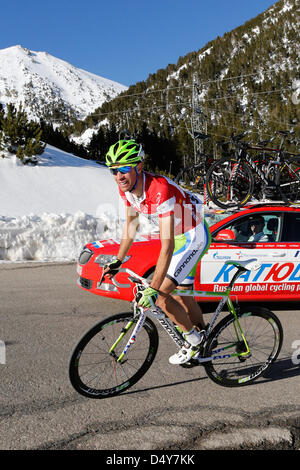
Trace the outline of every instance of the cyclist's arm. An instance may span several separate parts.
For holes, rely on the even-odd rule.
[[[174,249],[174,214],[159,218],[159,223],[161,244],[161,248],[155,271],[151,283],[151,287],[158,290],[164,280],[172,258]]]
[[[123,229],[122,238],[120,245],[119,251],[117,257],[121,261],[123,261],[129,250],[134,240],[139,224],[138,220],[140,215],[130,206],[126,206],[126,221]]]

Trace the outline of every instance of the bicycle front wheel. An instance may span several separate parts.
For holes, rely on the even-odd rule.
[[[276,359],[281,349],[283,338],[283,332],[281,324],[275,314],[267,309],[259,307],[253,307],[249,309],[244,309],[238,314],[238,323],[232,314],[228,315],[216,326],[210,335],[204,354],[207,357],[212,357],[211,361],[204,363],[207,375],[215,382],[220,385],[227,387],[231,387],[244,386],[255,380],[265,372]],[[245,342],[241,333],[241,329],[246,340]]]
[[[247,164],[241,161],[239,163],[236,159],[224,157],[218,160],[209,168],[206,178],[206,186],[209,196],[214,203],[220,207],[225,209],[230,207],[243,206],[251,197],[253,193],[254,181],[251,170]]]
[[[71,355],[69,366],[69,377],[72,385],[78,393],[90,398],[105,398],[117,395],[132,386],[147,372],[155,357],[158,347],[158,333],[155,324],[147,317],[145,321],[123,359],[118,363],[117,359],[124,349],[133,331],[136,322],[133,317],[131,312],[114,315],[100,322],[90,329],[81,339]]]

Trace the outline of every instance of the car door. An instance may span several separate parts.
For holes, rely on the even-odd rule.
[[[234,286],[233,293],[240,300],[250,301],[269,300],[291,300],[291,296],[297,298],[300,294],[297,290],[299,285],[299,279],[298,262],[294,260],[299,256],[300,262],[300,244],[293,241],[289,243],[281,241],[288,232],[288,221],[285,217],[284,211],[265,211],[252,212],[238,217],[224,225],[212,234],[212,243],[208,252],[202,260],[199,275],[200,288],[204,290],[212,290],[215,294],[224,292],[235,270],[233,266],[224,264],[228,260],[237,260],[258,259],[260,264],[259,270],[242,274]]]
[[[289,300],[295,300],[300,301],[300,210],[295,208],[288,208],[283,215],[283,223],[281,237],[281,247],[287,251],[287,257],[285,273],[281,265],[281,272],[277,275],[285,276],[283,280],[283,295]]]

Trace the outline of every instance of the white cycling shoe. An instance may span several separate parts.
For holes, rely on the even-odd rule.
[[[170,357],[169,358],[169,363],[176,365],[184,364],[184,363],[188,362],[193,358],[197,356],[198,356],[199,350],[201,343],[197,346],[192,346],[188,344],[183,346],[178,352]]]

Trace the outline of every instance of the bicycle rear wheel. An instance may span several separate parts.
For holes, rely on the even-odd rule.
[[[288,203],[292,203],[297,201],[300,202],[300,178],[299,163],[286,162],[280,169],[280,184],[279,189],[281,196],[284,201]]]
[[[276,359],[281,349],[283,338],[283,333],[281,323],[274,313],[265,308],[257,307],[252,307],[249,309],[244,309],[238,314],[238,319],[250,350],[249,354],[240,333],[237,337],[239,330],[237,322],[232,314],[225,317],[214,329],[210,335],[204,353],[204,357],[212,357],[211,361],[204,364],[208,376],[215,382],[220,385],[227,387],[233,387],[244,386],[255,380],[265,372]]]
[[[238,163],[236,159],[224,157],[218,160],[209,168],[206,178],[206,186],[209,196],[214,203],[220,207],[225,209],[230,207],[243,206],[251,197],[253,193],[254,181],[251,170],[247,164],[241,161]]]
[[[115,396],[132,386],[147,372],[155,357],[158,347],[158,335],[157,328],[148,317],[136,336],[135,340],[121,361],[117,363],[117,359],[125,347],[128,341],[136,323],[133,319],[132,313],[127,313],[120,313],[107,318],[97,324],[84,334],[72,353],[69,365],[69,377],[72,385],[78,393],[87,397],[100,399]],[[111,348],[124,331],[128,331],[119,343],[114,347],[113,352],[109,352]],[[130,322],[134,323],[129,328]]]

